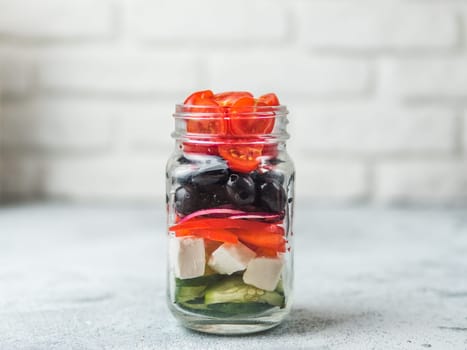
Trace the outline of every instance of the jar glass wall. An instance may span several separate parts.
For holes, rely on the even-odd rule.
[[[166,178],[168,225],[168,304],[173,315],[186,327],[204,332],[222,334],[244,334],[268,329],[280,323],[289,312],[292,300],[293,276],[293,236],[292,232],[295,176],[293,163],[286,151],[286,141],[287,109],[283,106],[243,110],[241,114],[219,115],[218,111],[212,111],[209,106],[190,106],[178,105],[174,115],[176,147],[167,164]],[[261,121],[269,129],[267,133],[248,135],[233,135],[227,131],[234,126],[231,120],[241,117],[243,123]],[[217,124],[220,120],[228,126],[222,127]],[[193,123],[203,123],[200,127]]]

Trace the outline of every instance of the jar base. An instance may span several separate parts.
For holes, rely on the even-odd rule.
[[[169,304],[170,310],[176,319],[185,327],[192,330],[205,333],[221,335],[238,335],[256,333],[268,330],[277,326],[284,320],[289,313],[290,309],[290,305],[286,308],[278,310],[268,314],[254,317],[234,318],[218,318],[206,317],[181,310],[173,305]]]
[[[181,321],[181,324],[185,327],[198,332],[220,335],[242,335],[256,333],[268,330],[277,326],[281,323],[279,322],[269,322],[265,323],[257,322],[224,322],[220,323],[219,321],[212,322],[206,321],[199,321],[195,322],[185,321]]]

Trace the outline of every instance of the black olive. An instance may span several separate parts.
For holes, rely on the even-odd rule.
[[[192,176],[191,183],[196,186],[205,191],[212,185],[217,184],[225,184],[228,178],[229,174],[227,167],[223,168],[222,167],[217,169],[212,169],[205,171],[200,172]]]
[[[193,161],[190,161],[189,159],[182,155],[181,157],[180,155],[179,159],[178,157],[176,161],[181,164],[189,164]]]
[[[212,208],[221,206],[229,203],[229,200],[225,186],[220,184],[216,184],[206,187],[205,186],[205,191],[200,193],[201,199],[203,203],[203,208]]]
[[[234,173],[229,176],[226,187],[227,193],[229,197],[232,204],[239,206],[247,205],[253,203],[255,200],[255,184],[252,178],[248,175],[242,174],[238,174]]]
[[[286,193],[284,189],[277,181],[271,180],[272,181],[267,181],[260,184],[258,190],[259,202],[262,208],[268,211],[275,212],[279,212],[285,210],[285,207],[287,199]]]
[[[175,210],[181,214],[186,215],[200,209],[202,205],[200,196],[193,187],[189,186],[181,186],[176,190],[175,195]]]
[[[252,176],[257,186],[261,185],[263,183],[268,182],[275,181],[282,185],[284,184],[285,177],[283,173],[278,171],[272,170],[264,173],[260,173],[256,172],[252,173]]]

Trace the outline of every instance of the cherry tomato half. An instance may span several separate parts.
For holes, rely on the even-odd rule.
[[[183,151],[186,153],[204,154],[211,155],[218,155],[218,146],[214,144],[210,144],[192,143],[184,142],[183,145]]]
[[[252,145],[224,144],[218,146],[219,153],[227,162],[229,167],[233,170],[247,173],[256,169],[260,161],[259,158],[262,154],[263,145]]]
[[[230,119],[230,130],[232,134],[240,136],[251,135],[266,134],[272,131],[274,126],[275,116],[274,111],[265,109],[262,107],[269,106],[275,106],[279,104],[277,97],[273,94],[262,95],[258,100],[244,96],[234,101],[231,106],[229,115]]]
[[[189,133],[210,134],[225,134],[226,130],[226,124],[223,115],[223,110],[214,100],[214,93],[210,90],[202,90],[204,91],[199,91],[192,94],[184,101],[184,104],[191,107],[187,107],[189,112],[196,113],[207,113],[211,115],[199,115],[198,119],[190,118],[187,122],[187,130]],[[202,108],[203,105],[207,108]],[[196,106],[201,106],[202,107],[195,107]]]
[[[251,93],[244,91],[239,91],[237,92],[232,91],[228,92],[225,92],[217,94],[214,95],[214,99],[220,106],[225,107],[230,107],[236,103],[239,100],[243,98],[249,98],[253,99],[253,95]]]
[[[278,106],[280,105],[278,97],[273,93],[270,93],[263,95],[258,98],[258,103],[260,103],[265,106]]]

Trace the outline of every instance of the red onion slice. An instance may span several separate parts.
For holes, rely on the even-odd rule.
[[[207,215],[219,217],[229,217],[233,215],[241,215],[246,213],[246,212],[239,210],[230,209],[224,208],[212,208],[210,209],[198,210],[182,218],[178,223],[179,224],[200,216],[205,216]]]
[[[258,220],[273,221],[271,222],[278,221],[284,218],[282,213],[276,214],[257,212],[247,212],[243,214],[241,214],[233,215],[228,218],[233,219],[245,219]]]
[[[188,215],[182,218],[177,224],[183,223],[197,217],[204,216],[226,218],[232,219],[257,220],[262,220],[270,222],[275,222],[283,219],[284,213],[273,214],[265,212],[248,212],[240,210],[231,209],[225,208],[211,208],[209,209],[199,210]]]

